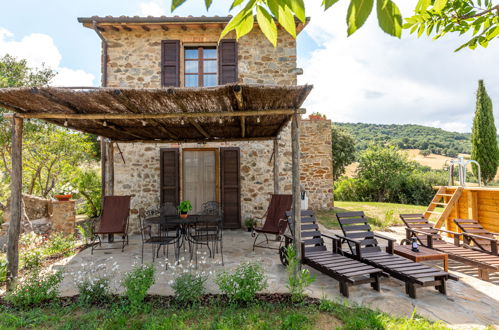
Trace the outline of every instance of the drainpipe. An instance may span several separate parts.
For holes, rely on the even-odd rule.
[[[103,87],[107,87],[107,73],[108,51],[108,45],[106,40],[103,36],[99,30],[97,26],[97,22],[95,20],[92,22],[93,28],[94,30],[101,40],[102,42],[101,69],[102,67],[101,76],[101,86]]]

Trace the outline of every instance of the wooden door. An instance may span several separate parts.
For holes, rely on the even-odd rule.
[[[160,200],[161,204],[169,202],[173,203],[176,207],[179,203],[179,150],[176,148],[162,148],[160,151]]]
[[[240,152],[239,148],[220,148],[221,190],[221,199],[224,216],[224,228],[233,229],[241,228],[241,215],[240,182]]]

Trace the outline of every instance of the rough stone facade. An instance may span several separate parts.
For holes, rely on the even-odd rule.
[[[160,196],[160,148],[179,148],[181,157],[183,149],[202,148],[240,147],[241,199],[241,217],[243,222],[246,217],[258,217],[264,214],[269,202],[270,196],[274,191],[273,154],[273,141],[250,141],[248,142],[230,142],[199,144],[190,143],[176,144],[156,144],[120,143],[119,147],[125,158],[125,164],[115,147],[114,165],[115,173],[114,194],[119,195],[135,195],[132,200],[131,211],[131,229],[135,231],[138,227],[138,211],[155,207],[159,204]],[[300,128],[301,158],[300,164],[302,185],[309,193],[309,208],[314,209],[327,209],[332,207],[332,187],[331,124],[329,120],[314,121],[302,120]],[[279,141],[279,193],[291,193],[291,157],[290,126],[282,131]],[[179,195],[182,196],[182,187]]]
[[[53,231],[62,232],[66,234],[74,234],[75,230],[76,211],[74,199],[69,201],[52,201],[50,204],[50,211],[51,215],[50,220],[51,224],[51,228]]]
[[[199,29],[175,30],[164,31],[160,30],[143,31],[135,30],[129,32],[122,30],[118,31],[106,30],[103,34],[107,41],[108,45],[107,87],[160,88],[161,84],[161,40],[181,40],[181,46],[206,45],[217,45],[221,30],[218,28],[208,27],[204,31]],[[296,85],[296,40],[282,30],[279,34],[278,45],[276,49],[263,35],[257,27],[250,33],[238,40],[238,74],[239,82],[246,83],[289,85]],[[184,86],[183,51],[180,51],[180,85]],[[235,38],[231,33],[225,38]]]
[[[137,230],[138,226],[137,216],[140,210],[156,207],[160,199],[160,148],[180,148],[180,158],[184,148],[207,148],[240,147],[241,201],[241,218],[262,216],[268,206],[270,194],[274,193],[273,141],[252,141],[197,144],[138,144],[120,143],[119,148],[122,152],[126,162],[125,164],[115,147],[114,165],[115,171],[114,195],[135,195],[132,200],[130,225],[132,230]],[[183,86],[183,47],[199,45],[217,45],[221,28],[207,25],[205,30],[190,28],[185,30],[175,29],[164,31],[160,29],[145,31],[135,29],[131,31],[106,29],[103,35],[108,43],[107,82],[108,87],[161,88],[161,40],[180,40],[180,85]],[[296,85],[296,40],[286,33],[280,30],[278,44],[275,49],[257,27],[251,33],[238,40],[238,81],[242,83],[276,85]],[[309,206],[314,209],[330,208],[332,204],[332,166],[330,121],[314,121],[302,120],[301,125],[301,178],[304,188],[309,191]],[[291,154],[290,125],[281,132],[279,139],[279,156],[278,173],[280,193],[291,193]],[[180,195],[182,199],[182,177],[181,180]],[[231,33],[226,38],[235,38]]]

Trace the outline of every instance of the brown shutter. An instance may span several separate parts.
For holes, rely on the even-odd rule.
[[[225,39],[220,41],[218,50],[219,62],[219,85],[237,82],[238,80],[237,70],[238,58],[237,43],[235,39]]]
[[[161,204],[169,202],[174,203],[174,205],[179,205],[179,150],[176,148],[162,148],[160,151],[160,186],[160,198]]]
[[[162,86],[169,87],[180,87],[180,40],[162,40],[161,61],[161,67],[162,71],[161,76],[161,80]]]
[[[241,227],[241,215],[240,180],[240,153],[239,148],[220,148],[221,170],[221,198],[224,215],[224,228],[236,229]]]

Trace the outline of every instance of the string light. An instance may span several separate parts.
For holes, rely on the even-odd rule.
[[[64,122],[64,126],[67,127],[68,126],[68,122],[66,119]]]
[[[222,124],[222,118],[219,118],[219,124]]]
[[[104,121],[103,124],[104,127],[107,127],[107,121]]]
[[[181,119],[181,125],[184,125],[184,121],[185,120]]]
[[[260,117],[257,117],[257,123],[260,123]]]
[[[147,124],[145,120],[142,120],[142,126],[146,126]]]

